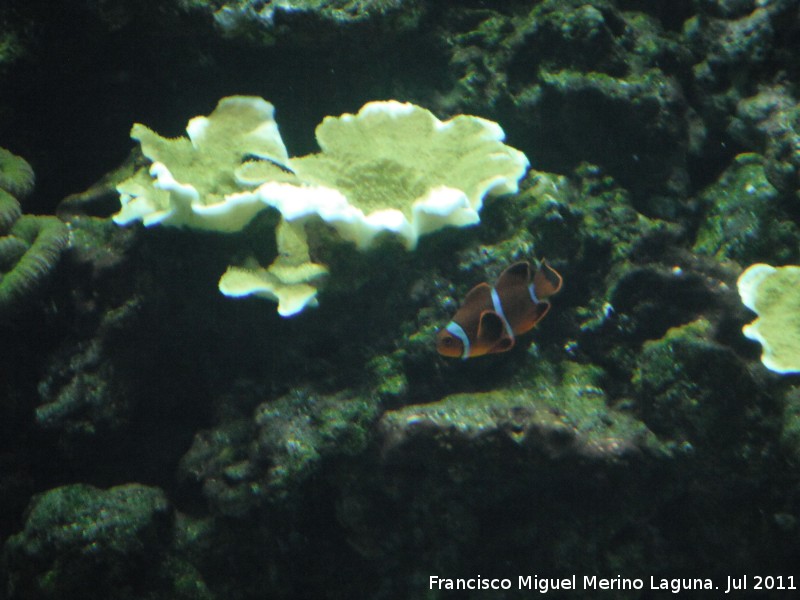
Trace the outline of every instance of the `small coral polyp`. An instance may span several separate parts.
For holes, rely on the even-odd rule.
[[[744,305],[758,314],[759,318],[742,328],[745,336],[758,342],[763,346],[762,362],[770,370],[783,374],[800,372],[800,266],[786,266],[777,268],[766,264],[754,264],[744,271],[738,280],[738,290]]]
[[[523,153],[502,143],[505,134],[498,124],[478,117],[461,115],[444,122],[422,107],[395,101],[368,102],[358,113],[325,118],[315,131],[321,152],[289,159],[274,118],[274,106],[259,97],[234,96],[222,99],[210,116],[191,118],[187,127],[189,138],[165,139],[138,123],[130,135],[141,143],[142,153],[154,163],[118,185],[123,208],[113,218],[121,226],[140,219],[147,226],[159,224],[229,232],[241,230],[256,214],[267,207],[276,208],[295,229],[302,228],[308,218],[318,217],[333,227],[341,237],[366,250],[382,231],[397,235],[409,250],[414,249],[420,236],[448,226],[465,226],[477,223],[485,195],[514,193],[529,164]],[[256,295],[279,300],[279,313],[288,317],[315,303],[316,290],[325,267],[311,262],[306,242],[292,245],[296,255],[288,256],[281,247],[280,266],[276,263],[266,269],[247,268],[248,278],[237,267],[220,281],[221,292],[235,296]],[[285,271],[286,264],[292,266],[292,280],[277,276],[278,266]],[[294,281],[295,274],[310,273],[309,280]],[[253,290],[247,289],[246,281],[253,281]],[[302,292],[290,288],[303,285]]]

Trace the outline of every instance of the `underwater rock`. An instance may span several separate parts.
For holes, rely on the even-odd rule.
[[[641,256],[639,261],[621,263],[607,275],[605,302],[602,307],[589,306],[594,310],[580,309],[578,314],[583,318],[574,351],[603,366],[620,382],[628,380],[635,368],[641,352],[641,345],[647,341],[660,339],[669,329],[690,323],[702,317],[712,323],[719,338],[744,353],[749,351],[740,334],[741,323],[745,316],[735,291],[735,281],[740,268],[734,263],[721,264],[700,255],[665,248],[658,254]]]
[[[352,456],[363,451],[369,439],[368,428],[377,415],[378,407],[369,400],[347,394],[323,396],[299,390],[276,400],[264,403],[257,407],[252,418],[229,421],[212,430],[201,431],[196,435],[192,446],[181,461],[181,476],[201,482],[204,495],[215,513],[240,517],[266,504],[290,501],[307,480],[317,473],[323,464],[337,457]]]
[[[24,530],[8,539],[4,547],[4,557],[8,572],[10,598],[130,598],[139,597],[168,598],[169,594],[152,595],[166,585],[161,572],[163,559],[170,540],[172,525],[172,510],[164,494],[160,489],[138,484],[127,484],[103,490],[88,485],[74,484],[43,492],[31,501]]]
[[[660,264],[632,265],[619,274],[610,289],[609,303],[613,307],[614,319],[630,342],[659,339],[669,329],[695,320],[699,315],[713,313],[727,305],[727,299],[733,295],[732,290],[720,276],[724,273],[709,272],[700,261],[691,261],[685,258],[680,265],[669,266]]]
[[[266,2],[255,0],[240,0],[225,3],[221,6],[201,0],[186,0],[185,4],[191,8],[212,14],[217,28],[227,37],[243,38],[266,44],[274,43],[278,40],[287,41],[291,44],[304,44],[341,36],[343,31],[351,31],[359,27],[380,32],[385,36],[392,36],[416,26],[426,7],[425,2],[418,0],[278,0]]]
[[[691,64],[689,53],[654,20],[640,13],[623,13],[611,2],[545,1],[524,12],[474,10],[471,18],[453,16],[451,27],[456,30],[448,39],[452,49],[451,68],[460,76],[451,97],[460,99],[459,110],[473,105],[497,107],[499,117],[518,138],[533,140],[523,148],[537,168],[560,172],[570,170],[583,161],[598,164],[631,191],[637,203],[654,202],[649,214],[662,216],[669,213],[649,198],[653,195],[669,197],[673,203],[688,187],[687,158],[690,125],[688,105],[675,72],[679,66]]]
[[[87,439],[97,435],[108,435],[121,429],[128,421],[132,407],[130,393],[115,374],[114,362],[108,358],[100,337],[69,347],[62,348],[50,358],[47,370],[38,387],[40,402],[35,411],[35,419],[38,426],[46,430],[59,431],[64,438],[62,443],[69,439],[82,439],[83,443],[88,443]]]
[[[783,77],[775,65],[796,63],[792,29],[797,3],[793,0],[776,0],[769,2],[707,1],[696,3],[697,13],[687,20],[683,29],[683,41],[695,57],[691,73],[691,94],[696,98],[692,105],[702,119],[704,132],[695,156],[706,170],[717,170],[718,164],[730,160],[732,150],[763,152],[758,136],[743,137],[739,121],[742,101],[751,97],[759,83],[769,86]],[[730,136],[743,145],[737,149],[730,145]]]
[[[729,11],[717,11],[718,14],[701,13],[686,24],[689,40],[700,45],[697,50],[703,49],[699,54],[704,59],[694,67],[695,80],[704,87],[722,89],[721,83],[731,83],[737,70],[741,76],[742,70],[754,69],[768,58],[775,33],[774,25],[778,12],[787,8],[787,2],[770,2],[761,7],[752,6],[745,10]]]
[[[536,377],[523,377],[514,387],[481,393],[475,392],[455,394],[429,404],[417,404],[386,412],[379,421],[380,462],[376,465],[362,464],[338,470],[337,485],[342,489],[336,515],[358,552],[389,572],[402,573],[403,585],[415,590],[425,569],[479,568],[485,571],[535,564],[540,568],[555,567],[582,569],[598,568],[607,559],[628,563],[621,546],[609,556],[571,551],[580,538],[583,548],[601,546],[627,528],[645,506],[654,507],[647,485],[662,460],[669,463],[669,456],[643,424],[626,412],[610,408],[593,369],[567,363],[563,372],[553,369]],[[671,495],[671,484],[661,481],[662,500]],[[531,545],[531,539],[548,541]],[[637,483],[629,477],[635,471]]]
[[[767,180],[782,194],[794,198],[793,207],[795,211],[800,204],[800,152],[797,151],[800,146],[800,105],[794,93],[786,85],[777,84],[762,87],[756,95],[740,100],[736,108],[736,116],[732,118],[729,130],[733,138],[745,147],[751,147],[764,154],[764,170]]]
[[[714,341],[712,327],[708,321],[701,319],[689,324],[670,329],[663,338],[646,343],[640,355],[633,382],[641,415],[647,426],[660,436],[698,449],[708,456],[729,454],[739,460],[760,453],[762,445],[770,443],[775,423],[776,406],[766,393],[762,382],[749,371],[743,361],[728,347]]]
[[[135,239],[134,232],[122,230],[107,219],[83,216],[71,216],[69,225],[72,243],[63,258],[63,268],[70,276],[63,286],[69,286],[66,292],[59,284],[51,299],[63,314],[67,314],[78,332],[63,339],[42,358],[37,389],[39,402],[34,414],[36,424],[45,431],[58,432],[62,446],[70,448],[69,454],[76,455],[75,443],[90,446],[98,443],[97,436],[107,438],[116,435],[128,424],[135,402],[135,389],[141,387],[125,368],[121,369],[121,347],[130,348],[136,346],[130,330],[142,303],[134,291],[140,276],[131,271],[130,257]]]
[[[764,261],[786,264],[800,260],[800,229],[781,204],[778,191],[770,183],[765,175],[765,160],[754,154],[742,154],[737,156],[716,182],[705,189],[699,196],[699,201],[705,215],[697,232],[694,251],[714,257],[719,260],[732,260],[742,264]]]
[[[430,404],[412,405],[384,413],[379,424],[385,459],[403,461],[404,457],[424,453],[451,455],[451,460],[458,460],[462,453],[485,452],[500,456],[507,452],[512,456],[527,456],[534,460],[587,460],[610,463],[652,449],[648,430],[629,415],[607,408],[603,391],[592,382],[591,370],[568,364],[561,382],[553,382],[544,377],[521,388],[489,392],[456,394]]]
[[[788,390],[783,399],[783,414],[781,436],[781,444],[795,466],[800,464],[800,387],[793,387]]]
[[[635,202],[642,212],[651,216],[671,218],[679,212],[677,208],[663,202],[661,196],[678,197],[686,193],[688,185],[686,158],[688,147],[688,125],[685,115],[687,106],[677,82],[657,69],[652,69],[643,73],[619,78],[601,73],[585,73],[567,70],[540,73],[535,90],[521,92],[516,101],[523,118],[531,122],[533,139],[559,139],[558,145],[532,153],[534,162],[539,158],[547,165],[556,160],[574,165],[577,157],[601,166],[633,194]],[[541,156],[545,152],[562,152],[560,157]]]

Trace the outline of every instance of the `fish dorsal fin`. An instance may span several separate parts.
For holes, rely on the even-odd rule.
[[[491,310],[486,310],[481,313],[478,327],[477,338],[477,344],[494,352],[498,352],[508,350],[514,346],[514,338],[509,335],[505,320],[498,314]]]
[[[462,306],[491,306],[491,286],[484,282],[475,286],[466,294]]]
[[[546,260],[542,260],[540,265],[535,274],[533,280],[534,290],[537,297],[542,298],[548,297],[555,294],[561,289],[563,280],[560,274],[549,265]]]
[[[528,262],[522,261],[513,264],[504,270],[499,277],[495,286],[499,294],[505,289],[517,287],[527,287],[531,279],[531,267]]]

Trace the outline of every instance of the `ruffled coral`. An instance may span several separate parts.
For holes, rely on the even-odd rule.
[[[55,268],[63,250],[67,245],[69,236],[67,226],[56,217],[24,215],[18,219],[5,236],[0,237],[0,318],[5,317],[17,309],[28,299],[37,292]]]
[[[238,193],[244,190],[233,174],[243,161],[253,156],[273,167],[272,178],[278,178],[283,172],[275,163],[285,163],[288,157],[273,117],[274,107],[261,98],[240,96],[222,98],[211,115],[192,118],[186,128],[188,136],[171,139],[164,138],[138,122],[132,128],[131,137],[140,142],[142,153],[153,162],[148,172],[144,168],[117,186],[123,208],[113,217],[116,223],[124,225],[140,219],[146,226],[162,224],[228,232],[241,230],[264,206],[256,196]]]
[[[359,248],[367,248],[381,232],[388,231],[398,235],[409,249],[414,249],[420,236],[448,226],[465,226],[480,222],[478,213],[487,194],[514,193],[529,164],[523,153],[502,143],[505,134],[498,124],[475,116],[459,115],[443,123],[423,107],[395,101],[369,102],[357,113],[325,118],[315,131],[322,152],[292,159],[290,165],[303,185],[270,181],[258,190],[264,202],[277,208],[289,220],[314,213],[335,227],[343,238],[356,243]]]
[[[4,189],[17,197],[22,197],[26,196],[33,190],[35,182],[35,177],[34,172],[30,164],[22,158],[12,153],[4,148],[0,147],[0,189]]]
[[[285,317],[294,315],[300,312],[307,306],[317,305],[316,294],[320,279],[328,273],[328,269],[323,265],[311,261],[305,232],[302,227],[282,221],[276,232],[279,257],[266,270],[257,265],[242,267],[229,267],[219,282],[219,290],[228,297],[240,297],[253,295],[278,301],[278,313]]]
[[[0,147],[0,321],[5,320],[35,294],[54,268],[68,242],[69,236],[67,226],[55,217],[23,215],[18,200],[7,191],[28,193],[33,185],[33,172],[27,162]]]
[[[5,234],[18,219],[22,215],[20,205],[16,198],[11,195],[0,187],[0,235]]]

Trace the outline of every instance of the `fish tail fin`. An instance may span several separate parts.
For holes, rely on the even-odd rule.
[[[548,297],[557,293],[562,288],[563,279],[559,273],[553,269],[544,258],[540,264],[534,276],[533,282],[535,291],[538,297]]]

